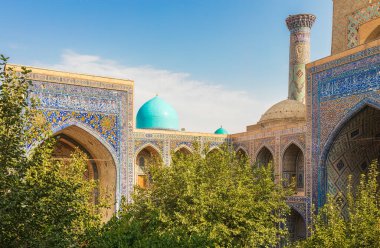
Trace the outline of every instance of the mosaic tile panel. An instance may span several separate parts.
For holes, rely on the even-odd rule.
[[[132,90],[132,85],[115,85],[106,83],[61,76],[55,76],[31,73],[30,77],[33,83],[30,89],[30,96],[40,99],[40,107],[48,121],[52,124],[52,129],[55,131],[61,130],[71,125],[77,125],[82,126],[95,137],[99,137],[101,143],[112,148],[110,151],[115,160],[117,172],[116,198],[118,203],[122,195],[128,196],[127,185],[127,166],[128,162],[127,149],[127,140],[131,136],[127,128],[132,125],[132,100],[129,95]]]
[[[259,139],[255,140],[254,146],[254,150],[256,155],[260,152],[261,148],[265,146],[266,147],[272,152],[272,154],[274,157],[275,159],[275,145],[276,141],[274,137],[270,137],[270,138]]]
[[[300,134],[288,135],[281,136],[280,139],[281,145],[281,149],[282,153],[287,146],[292,143],[296,144],[298,146],[303,150],[305,149],[305,134],[303,133]]]
[[[53,130],[60,126],[62,126],[69,122],[70,120],[74,119],[82,123],[95,130],[118,152],[119,148],[118,145],[120,140],[119,136],[118,127],[118,120],[117,115],[109,115],[90,112],[61,111],[57,110],[45,110],[44,113],[47,121],[52,124]]]
[[[311,135],[310,146],[310,162],[307,166],[312,170],[309,175],[311,175],[313,183],[313,201],[320,206],[324,203],[328,188],[333,192],[341,191],[342,186],[342,180],[337,184],[336,178],[346,171],[327,173],[326,161],[334,162],[335,168],[343,168],[344,166],[337,161],[339,152],[347,150],[350,145],[343,138],[335,140],[341,129],[351,118],[366,105],[376,106],[380,106],[380,97],[378,92],[380,87],[380,47],[373,47],[351,55],[310,68],[308,72],[308,100],[307,107],[311,110],[307,121],[311,123],[309,135]],[[335,150],[332,153],[328,161],[327,158],[328,153],[331,149]],[[359,135],[360,130],[353,133]],[[333,142],[336,142],[336,146],[332,147]]]

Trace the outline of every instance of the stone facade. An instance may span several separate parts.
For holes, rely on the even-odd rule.
[[[33,82],[30,95],[41,99],[40,107],[54,134],[61,136],[62,142],[55,152],[64,158],[73,145],[78,144],[90,155],[92,169],[90,174],[100,179],[102,187],[113,193],[115,203],[112,212],[117,211],[122,195],[129,200],[135,184],[143,183],[144,177],[143,168],[147,159],[157,156],[169,167],[172,152],[179,151],[187,153],[195,152],[193,146],[194,142],[212,151],[224,143],[230,144],[236,151],[247,154],[251,161],[260,165],[273,162],[275,182],[287,184],[291,177],[296,179],[297,192],[286,200],[292,208],[289,225],[294,239],[302,238],[307,234],[306,225],[310,223],[312,205],[321,206],[325,203],[327,192],[344,202],[348,174],[353,175],[354,184],[358,181],[359,173],[365,173],[371,160],[380,158],[380,40],[376,40],[377,30],[380,23],[380,1],[354,0],[334,0],[333,40],[332,49],[334,55],[306,65],[310,53],[309,40],[310,28],[316,17],[309,14],[288,17],[287,24],[291,32],[289,98],[278,103],[265,112],[258,123],[248,126],[246,132],[229,135],[223,135],[147,129],[136,129],[133,110],[134,98],[134,81],[68,73],[36,68],[32,68],[31,78]],[[369,42],[372,38],[377,41]],[[16,69],[20,66],[13,65]]]
[[[192,143],[197,142],[203,146],[207,145],[212,149],[228,141],[227,135],[220,135],[201,133],[194,133],[174,131],[135,129],[133,106],[133,81],[55,71],[46,69],[27,67],[32,70],[30,77],[33,83],[30,90],[30,96],[40,99],[40,107],[47,121],[51,125],[52,133],[56,135],[66,136],[75,143],[80,144],[91,157],[96,157],[98,170],[107,174],[111,173],[114,180],[114,185],[110,187],[114,190],[115,209],[117,209],[122,195],[129,199],[136,183],[136,160],[138,152],[147,147],[154,149],[161,156],[164,163],[170,165],[170,154],[177,149],[185,147],[192,151]],[[20,65],[9,65],[19,71]],[[115,175],[108,170],[115,170]],[[105,176],[103,180],[109,181]]]

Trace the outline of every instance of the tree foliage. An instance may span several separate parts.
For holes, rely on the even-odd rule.
[[[190,155],[172,154],[172,162],[170,166],[154,163],[148,169],[149,185],[146,189],[136,188],[132,202],[124,205],[123,210],[103,228],[103,234],[95,245],[99,247],[274,247],[287,233],[285,226],[286,219],[289,209],[285,201],[286,196],[289,192],[273,182],[272,177],[272,171],[270,167],[252,167],[248,159],[239,157],[226,144],[220,151],[211,153],[206,157],[202,156],[200,149]]]
[[[38,106],[38,100],[30,97],[29,90],[31,83],[28,79],[29,71],[25,68],[17,72],[11,67],[6,66],[7,58],[1,56],[0,83],[0,247],[72,247],[85,246],[87,241],[86,232],[98,226],[100,222],[99,215],[96,207],[91,203],[92,195],[96,182],[89,180],[85,180],[84,176],[87,164],[85,155],[79,151],[73,154],[70,162],[62,162],[53,159],[52,154],[55,140],[51,137],[50,128]]]
[[[380,201],[379,178],[378,165],[376,160],[371,165],[367,174],[361,176],[359,185],[355,188],[352,187],[350,182],[348,189],[348,202],[346,214],[343,214],[340,204],[329,197],[327,203],[320,209],[318,214],[314,220],[314,224],[311,229],[312,236],[306,240],[295,245],[297,247],[324,247],[328,248],[339,247],[345,248],[364,247],[372,248],[373,247],[380,247]]]

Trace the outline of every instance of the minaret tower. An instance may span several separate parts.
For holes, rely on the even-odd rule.
[[[290,51],[289,74],[289,86],[288,99],[295,100],[300,102],[305,103],[305,93],[306,71],[305,65],[310,62],[310,36],[311,28],[317,18],[313,15],[309,14],[300,14],[298,15],[292,15],[287,18],[286,21],[287,26],[291,33],[290,38]]]

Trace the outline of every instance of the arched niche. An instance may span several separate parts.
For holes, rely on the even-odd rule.
[[[248,158],[248,153],[241,147],[239,148],[238,148],[236,152],[236,156],[239,158]]]
[[[136,183],[139,187],[144,188],[146,188],[148,183],[148,179],[147,170],[148,166],[155,162],[159,160],[161,160],[161,158],[160,154],[157,149],[152,146],[148,145],[149,146],[146,146],[138,152],[135,160],[136,176]]]
[[[380,26],[376,26],[378,27],[370,33],[365,42],[366,43],[367,43],[380,39]]]
[[[272,163],[273,168],[274,167],[273,163],[274,159],[272,152],[266,147],[265,146],[261,148],[256,157],[256,162],[258,166],[266,166],[270,163]]]
[[[380,38],[380,18],[376,18],[359,26],[359,43],[362,44],[371,42],[376,40]]]
[[[191,149],[185,146],[183,146],[179,147],[179,148],[175,150],[175,154],[186,156],[191,155],[192,153]]]
[[[361,174],[366,173],[371,162],[379,159],[380,151],[380,109],[369,106],[364,106],[359,111],[354,113],[340,125],[336,133],[329,142],[331,144],[327,149],[327,156],[324,161],[327,171],[327,184],[326,182],[327,191],[334,199],[340,203],[343,210],[345,209],[347,202],[347,196],[348,178],[351,174],[351,179],[354,189],[359,182]]]
[[[97,180],[98,182],[98,187],[95,191],[93,200],[95,205],[98,203],[99,197],[105,197],[110,208],[102,209],[102,221],[108,221],[115,212],[116,202],[116,166],[111,152],[94,136],[85,130],[77,126],[73,125],[65,128],[54,134],[57,139],[53,152],[53,157],[64,162],[69,161],[72,153],[78,148],[86,154],[88,158],[88,169],[85,177]]]
[[[307,230],[305,221],[304,219],[295,209],[291,208],[291,210],[290,214],[287,219],[287,225],[289,233],[289,240],[292,242],[305,239],[307,234],[306,230]]]
[[[287,186],[291,183],[292,179],[295,179],[295,181],[297,192],[301,193],[304,192],[304,165],[305,161],[304,159],[304,155],[302,151],[296,144],[292,143],[292,144],[288,146],[284,153],[282,163],[282,176],[284,185]]]
[[[206,155],[206,158],[210,158],[214,156],[218,156],[216,155],[221,154],[221,151],[219,147],[215,147],[210,150],[209,151]]]

